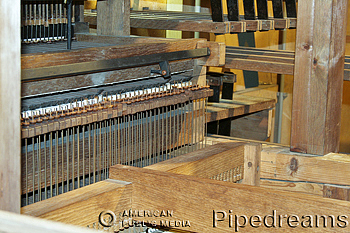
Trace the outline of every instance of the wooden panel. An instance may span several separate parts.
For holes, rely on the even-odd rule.
[[[106,1],[98,1],[97,6],[97,34],[101,35],[130,36],[130,0],[108,0]]]
[[[345,38],[346,32],[347,0],[337,1],[328,0],[320,2],[320,1],[311,0],[298,5],[299,10],[296,45],[296,55],[294,73],[294,83],[292,117],[291,142],[291,150],[298,152],[323,155],[331,152],[335,152],[339,151],[340,129],[341,101],[344,70]]]
[[[349,168],[350,164],[350,159],[348,155],[342,154],[331,153],[322,157],[318,156],[306,155],[304,156],[301,154],[289,152],[287,147],[273,147],[269,148],[264,148],[261,155],[262,156],[261,175],[262,178],[291,181],[306,181],[318,183],[345,185],[350,185],[350,172]]]
[[[117,181],[108,179],[76,190],[71,191],[49,199],[23,207],[20,212],[23,214],[38,217],[49,220],[58,221],[63,223],[81,226],[85,227],[93,224],[98,221],[98,217],[101,212],[104,211],[110,210],[116,213],[122,212],[131,208],[131,195],[132,185],[127,182]]]
[[[201,178],[146,169],[117,165],[111,168],[110,175],[112,179],[125,180],[133,183],[133,190],[132,199],[134,209],[144,209],[173,210],[172,217],[157,219],[158,223],[162,220],[175,221],[190,221],[190,227],[179,227],[179,229],[189,230],[195,232],[221,232],[236,231],[241,230],[239,226],[232,223],[230,228],[228,215],[223,221],[215,221],[215,215],[216,211],[224,211],[228,214],[237,215],[245,215],[249,217],[253,215],[260,214],[260,216],[271,215],[276,211],[276,215],[285,214],[289,215],[294,214],[299,216],[299,225],[302,218],[305,214],[333,216],[343,215],[347,212],[350,206],[349,202],[337,200],[332,200],[310,195],[291,193],[234,183],[210,180]],[[340,228],[336,224],[335,228],[329,227],[313,228],[313,232],[326,232],[343,231],[348,230]],[[286,221],[282,219],[282,226],[274,228],[274,232],[290,232],[295,229],[288,227]],[[247,225],[244,230],[248,230],[252,232],[259,232],[268,230],[262,225],[256,228],[251,227]],[[298,232],[310,231],[311,230],[298,225]],[[220,219],[223,214],[216,216]],[[216,225],[215,229],[212,224]]]
[[[21,44],[20,40],[21,36],[20,27],[20,0],[13,1],[1,1],[0,8],[0,20],[1,24],[0,39],[0,128],[0,210],[4,210],[19,213],[20,209],[20,147],[21,143],[20,138],[20,70],[20,50]]]
[[[214,121],[228,118],[238,116],[272,108],[275,106],[276,100],[267,98],[239,95],[234,95],[234,100],[222,100],[218,103],[208,103],[207,112],[207,122],[211,122]]]

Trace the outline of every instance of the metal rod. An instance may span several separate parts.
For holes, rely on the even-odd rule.
[[[67,3],[67,16],[68,20],[67,25],[67,49],[70,50],[71,50],[72,40],[72,0],[68,0]]]

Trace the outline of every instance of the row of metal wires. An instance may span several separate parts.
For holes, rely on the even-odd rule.
[[[22,140],[22,206],[37,202],[105,179],[109,178],[109,167],[116,164],[143,167],[205,147],[206,118],[205,112],[206,99],[200,99],[154,109],[89,124],[52,132]]]
[[[65,40],[67,37],[67,9],[65,4],[63,4],[63,0],[52,0],[50,1],[22,1],[21,6],[21,17],[22,21],[21,30],[21,39],[23,43],[51,42]],[[74,22],[74,14],[72,14],[72,22]],[[74,4],[72,12],[74,12]]]

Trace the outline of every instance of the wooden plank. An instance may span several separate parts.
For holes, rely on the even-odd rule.
[[[323,196],[323,191],[324,185],[319,183],[303,182],[297,182],[276,180],[266,179],[261,179],[260,182],[260,186],[263,187],[271,189],[281,190],[285,191],[301,193],[310,194],[319,196]]]
[[[225,67],[227,68],[234,69],[238,69],[256,71],[262,72],[273,73],[284,74],[293,75],[294,65],[292,64],[276,62],[272,62],[255,60],[241,59],[235,58],[231,58],[229,54],[228,56],[227,54]]]
[[[0,232],[7,233],[20,232],[37,233],[41,232],[62,233],[91,233],[96,231],[89,230],[85,228],[82,228],[51,221],[46,220],[18,214],[16,214],[4,211],[0,211]]]
[[[271,99],[255,97],[247,96],[234,96],[234,100],[220,100],[220,103],[208,103],[207,112],[207,122],[210,122],[219,120],[251,113],[259,111],[266,109],[274,108],[276,102],[275,99]]]
[[[225,173],[232,173],[234,169],[240,168],[243,164],[244,160],[245,146],[246,143],[233,142],[229,143],[221,143],[186,154],[161,162],[145,167],[148,169],[186,175],[188,175],[205,178],[212,178]],[[229,179],[227,174],[228,181],[234,182],[230,179]],[[243,172],[243,168],[239,170]]]
[[[163,52],[169,52],[180,51],[184,50],[195,49],[197,45],[198,39],[188,39],[184,40],[169,41],[163,41],[159,43],[144,43],[105,47],[91,48],[70,51],[70,52],[47,53],[43,54],[26,54],[21,56],[22,69],[36,68],[49,66],[53,66],[76,63],[112,59],[126,57],[148,55]]]
[[[144,28],[151,29],[168,30],[191,31],[195,31],[213,33],[229,33],[230,28],[228,22],[214,22],[205,20],[195,21],[185,20],[177,21],[179,20],[159,19],[157,18],[153,19],[131,18],[131,27],[136,28]],[[243,29],[239,28],[240,32]]]
[[[0,210],[4,210],[19,213],[20,209],[20,148],[21,144],[20,135],[20,100],[20,52],[21,42],[20,21],[21,17],[20,15],[21,9],[19,0],[13,1],[2,1],[0,5],[0,20],[2,27],[0,34],[0,188]]]
[[[305,155],[288,151],[288,147],[269,147],[263,149],[261,155],[261,178],[290,181],[298,181],[320,183],[342,185],[350,185],[350,169],[349,171],[350,160],[349,156],[345,154],[341,154],[331,153],[325,156]]]
[[[21,213],[27,215],[49,220],[58,221],[62,223],[70,224],[84,227],[98,223],[98,216],[103,211],[111,210],[115,213],[119,213],[131,208],[131,204],[132,184],[127,182],[112,180],[108,179],[108,180],[98,182],[94,184],[71,191],[43,201],[26,206],[21,208]]]
[[[331,152],[335,152],[339,151],[340,129],[341,103],[344,70],[345,43],[347,8],[348,1],[344,0],[340,1],[334,1],[330,0],[321,2],[313,0],[298,5],[299,11],[296,45],[296,55],[294,71],[294,80],[291,137],[291,150],[298,152],[323,155]]]
[[[21,92],[22,96],[37,95],[35,94],[47,93],[65,90],[69,90],[83,87],[96,85],[96,81],[99,84],[105,84],[136,79],[141,78],[148,77],[150,73],[150,70],[154,70],[159,69],[159,64],[154,64],[156,65],[138,67],[126,69],[104,72],[98,74],[94,74],[80,75],[70,77],[66,77],[63,79],[51,79],[43,80],[32,82],[22,82],[22,88]],[[170,71],[175,72],[192,69],[194,65],[194,60],[184,60],[182,61],[178,61],[170,62]]]
[[[257,143],[249,143],[244,146],[244,175],[242,183],[244,184],[256,186],[260,186],[261,155],[261,148],[262,150],[261,144]]]
[[[350,188],[349,186],[345,187],[340,186],[328,185],[324,185],[323,190],[323,196],[326,197],[340,200],[349,201],[350,201]]]
[[[101,35],[130,36],[130,0],[108,0],[106,1],[98,1],[97,6],[97,34]]]
[[[241,229],[238,224],[230,223],[228,216],[222,217],[222,210],[233,215],[246,215],[248,219],[257,213],[263,216],[270,215],[275,213],[277,218],[279,214],[298,215],[298,233],[310,230],[301,226],[302,217],[306,214],[314,215],[339,216],[347,212],[350,206],[349,202],[337,200],[332,200],[310,195],[291,193],[252,186],[227,182],[209,180],[207,179],[140,168],[117,165],[110,168],[110,176],[114,179],[129,181],[133,183],[133,188],[132,201],[134,209],[147,209],[172,210],[173,214],[169,217],[163,217],[157,220],[161,225],[165,221],[186,221],[190,223],[190,228],[182,225],[177,229],[189,230],[195,232],[233,232]],[[334,232],[334,230],[346,232],[348,230],[338,227],[345,223],[340,222],[333,227],[312,228],[314,232]],[[297,229],[288,228],[287,222],[282,218],[282,225],[275,224],[274,232],[290,232]],[[247,225],[244,230],[248,230],[252,232],[259,232],[267,230],[262,223],[260,227],[254,228]],[[145,219],[141,217],[135,219]],[[223,221],[215,221],[219,219]]]

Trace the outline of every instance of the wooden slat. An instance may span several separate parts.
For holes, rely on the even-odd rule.
[[[234,224],[230,229],[228,217],[223,221],[215,221],[215,215],[216,211],[224,211],[233,215],[245,215],[249,217],[258,214],[263,216],[268,215],[272,215],[274,209],[278,215],[283,214],[289,215],[294,214],[302,218],[306,213],[312,215],[335,215],[333,216],[343,215],[347,212],[350,206],[349,202],[337,200],[332,200],[310,195],[290,193],[258,187],[234,183],[210,180],[196,177],[125,166],[117,165],[111,168],[110,175],[113,179],[129,181],[133,183],[133,188],[132,201],[134,209],[149,209],[172,210],[173,214],[172,217],[165,217],[159,220],[163,220],[173,221],[178,220],[190,222],[191,227],[179,227],[179,229],[190,230],[196,232],[222,232],[235,231]],[[337,225],[333,228],[329,227],[313,228],[313,232],[334,232],[334,230],[346,232],[348,230],[338,227]],[[296,229],[289,228],[285,220],[281,227],[273,228],[274,232],[289,232]],[[248,230],[252,232],[260,232],[268,229],[263,226],[256,228],[251,227],[247,225],[244,230]],[[299,225],[296,231],[301,232],[310,230]],[[218,219],[222,215],[217,214]],[[214,229],[213,223],[217,223]],[[237,226],[237,231],[241,229]]]
[[[345,44],[347,9],[348,0],[337,1],[329,0],[320,2],[313,0],[298,5],[299,10],[296,45],[296,56],[294,71],[294,75],[291,138],[291,151],[322,155],[332,152],[337,152],[339,149],[341,105],[344,70]]]
[[[230,33],[229,22],[213,22],[205,20],[198,21],[194,21],[186,20],[177,21],[166,19],[160,19],[156,18],[154,19],[132,18],[130,26],[134,28],[144,28],[151,29],[168,30],[191,31],[207,32],[212,33]],[[239,25],[243,25],[240,22]]]
[[[20,148],[21,144],[20,135],[20,121],[19,117],[20,113],[20,56],[21,38],[20,25],[21,15],[20,0],[13,1],[2,1],[0,5],[0,20],[2,27],[0,31],[0,120],[0,210],[4,210],[19,213],[20,209]]]
[[[220,103],[208,103],[207,112],[207,122],[210,122],[228,118],[242,115],[259,111],[266,109],[274,108],[276,102],[275,99],[270,99],[258,97],[242,96],[234,96],[234,100],[220,100]]]
[[[286,181],[267,179],[261,179],[260,182],[260,186],[263,187],[271,189],[287,191],[292,192],[302,193],[315,195],[319,196],[323,196],[323,184],[317,183],[306,182]]]
[[[183,12],[161,11],[150,10],[144,11],[131,11],[130,20],[130,26],[136,28],[158,29],[163,30],[199,31],[201,32],[218,33],[232,33],[250,31],[268,30],[290,28],[295,28],[296,24],[296,18],[288,18],[284,19],[278,18],[272,18],[261,20],[256,20],[255,18],[248,20],[244,20],[244,15],[238,15],[238,10],[234,12],[235,16],[229,15],[236,9],[235,0],[231,3],[229,0],[228,7],[228,15],[224,14],[222,21],[213,21],[210,14],[206,13]],[[85,13],[85,21],[94,27],[97,23],[96,18],[96,13]]]
[[[226,46],[226,63],[225,67],[227,68],[247,70],[272,73],[285,74],[294,75],[294,58],[295,56],[293,51],[277,50],[273,50],[256,48],[240,47]],[[345,59],[344,80],[350,80],[350,57],[346,55]]]

